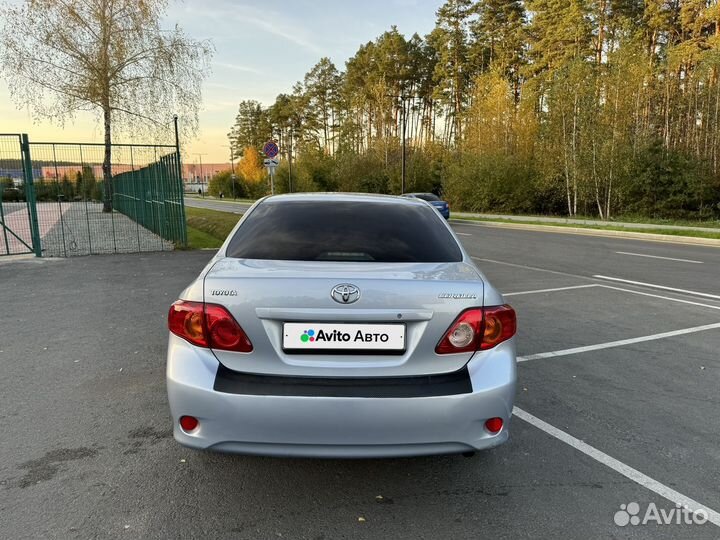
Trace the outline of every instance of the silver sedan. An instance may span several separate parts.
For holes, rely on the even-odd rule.
[[[192,448],[280,456],[375,457],[462,453],[493,447],[507,441],[516,383],[515,314],[468,256],[443,218],[425,201],[400,197],[340,194],[297,194],[262,198],[244,215],[210,263],[170,308],[167,365],[167,387],[176,441]]]

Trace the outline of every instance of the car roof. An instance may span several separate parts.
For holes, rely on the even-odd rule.
[[[374,203],[408,205],[423,205],[425,201],[415,200],[405,197],[390,195],[374,194],[362,193],[315,192],[311,193],[304,193],[286,194],[269,196],[261,200],[263,204],[270,203],[305,202],[345,202],[366,203],[370,202]]]

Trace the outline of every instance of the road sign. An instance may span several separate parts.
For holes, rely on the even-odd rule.
[[[275,167],[279,166],[279,158],[272,158],[270,159],[264,159],[264,166],[269,167]]]
[[[276,157],[279,151],[278,145],[273,141],[269,141],[264,144],[263,151],[268,158],[272,158]]]

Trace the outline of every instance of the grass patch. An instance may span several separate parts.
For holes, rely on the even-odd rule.
[[[716,233],[712,232],[688,230],[664,229],[648,229],[633,227],[629,227],[614,225],[588,225],[568,223],[558,223],[530,220],[523,220],[493,219],[473,217],[464,217],[459,219],[474,221],[506,223],[522,225],[538,225],[554,227],[576,228],[615,231],[634,232],[648,234],[657,234],[684,237],[693,237],[715,239],[720,239],[720,230]]]
[[[619,222],[630,223],[675,226],[686,226],[693,227],[714,228],[720,230],[720,220],[664,219],[650,218],[639,216],[617,216],[606,222],[608,226],[613,226],[622,227],[622,225],[613,225]],[[564,215],[518,214],[517,217],[524,222],[535,222],[545,224],[545,221],[541,222],[534,218],[550,218],[595,221],[601,221],[599,217],[595,216],[578,215],[571,217]],[[466,218],[469,219],[477,219],[495,221],[507,221],[500,217],[484,217],[482,218]],[[458,214],[466,211],[457,210]],[[580,224],[579,226],[583,227],[586,225]],[[470,210],[466,213],[473,213]],[[607,225],[605,225],[597,225],[603,227]]]
[[[214,237],[207,233],[188,225],[187,229],[188,249],[216,249],[220,247],[223,241]]]
[[[714,228],[720,229],[720,221],[716,220],[699,220],[677,219],[663,219],[647,218],[639,216],[620,216],[610,221],[620,221],[630,223],[638,223],[659,225],[682,226]],[[579,219],[599,219],[590,217],[585,218],[580,217]]]
[[[188,233],[188,248],[192,249],[211,248],[218,248],[222,243],[239,220],[241,216],[237,214],[206,209],[187,207],[185,208]]]

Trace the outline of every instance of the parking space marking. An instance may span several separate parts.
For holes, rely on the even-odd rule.
[[[642,282],[600,275],[593,275],[594,278],[624,283],[641,286],[660,289],[675,292],[720,300],[720,295],[716,295],[694,291],[670,287],[661,285]]]
[[[607,285],[600,285],[600,287],[644,296],[666,300],[690,305],[720,310],[720,306],[676,298],[654,294],[618,287]]]
[[[598,281],[601,279],[608,279],[617,281],[621,281],[632,284],[639,284],[642,286],[652,287],[653,285],[610,277],[597,275],[591,277],[530,266],[512,263],[479,257],[471,256],[474,260],[513,267],[566,276],[591,281]],[[671,301],[691,305],[713,309],[720,309],[720,306],[696,302],[638,291],[604,284],[597,284],[600,286],[609,289]],[[694,294],[716,298],[720,300],[720,296],[710,295],[706,293],[701,293],[679,289],[675,289],[659,286],[654,286],[674,291],[689,294]]]
[[[703,261],[689,260],[687,259],[658,256],[636,253],[619,251],[615,251],[616,254],[631,256],[651,258],[655,259],[659,259],[672,261],[689,263],[698,264],[703,264]]]
[[[536,354],[516,358],[518,362],[571,355],[580,353],[617,347],[637,343],[657,340],[682,335],[710,330],[716,329],[720,328],[720,323],[716,323],[699,326],[666,332],[633,338],[602,343],[598,344]]]
[[[542,268],[518,264],[490,259],[471,256],[472,259],[485,262],[525,269],[565,276],[592,281],[598,281],[590,277]]]
[[[538,290],[524,291],[509,293],[503,293],[504,297],[521,295],[543,293],[553,292],[585,288],[600,287],[603,285],[599,284],[586,284],[584,285],[580,285],[563,287],[555,288],[542,289]]]
[[[674,503],[687,507],[691,512],[703,511],[708,516],[708,521],[720,527],[720,513],[671,488],[584,442],[517,407],[513,407],[514,415],[551,436],[567,444],[602,464],[621,474],[629,479]]]

